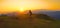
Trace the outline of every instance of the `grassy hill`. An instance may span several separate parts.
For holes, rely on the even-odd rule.
[[[0,16],[0,28],[60,28],[60,21],[56,20],[55,20],[49,16],[44,14],[34,14],[31,16],[27,15],[23,15],[13,16]]]

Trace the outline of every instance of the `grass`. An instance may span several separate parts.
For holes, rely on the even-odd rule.
[[[0,16],[0,28],[60,28],[60,21],[58,20],[54,21],[42,19],[40,19],[36,17],[34,16],[36,15],[32,15],[31,17],[28,15],[22,15],[18,16],[18,18],[17,20],[15,16],[10,17],[8,16]]]

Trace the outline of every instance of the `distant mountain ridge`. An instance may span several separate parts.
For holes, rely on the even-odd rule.
[[[56,19],[60,19],[60,11],[37,11],[32,13],[37,14],[47,14],[47,15],[52,17]]]

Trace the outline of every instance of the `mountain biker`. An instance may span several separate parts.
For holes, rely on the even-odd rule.
[[[29,15],[31,16],[32,15],[32,11],[30,9],[29,11]]]

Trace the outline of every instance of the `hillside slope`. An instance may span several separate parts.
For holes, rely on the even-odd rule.
[[[37,16],[37,15],[32,15],[32,16],[29,16],[29,15],[20,15],[16,17],[15,16],[11,16],[11,17],[10,16],[0,16],[0,28],[60,28],[59,26],[60,26],[60,24],[59,21],[46,20],[44,17],[46,17],[46,16],[40,16],[40,15]],[[41,19],[41,17],[45,19]],[[39,17],[38,17],[39,16]],[[48,18],[48,17],[47,18]]]

